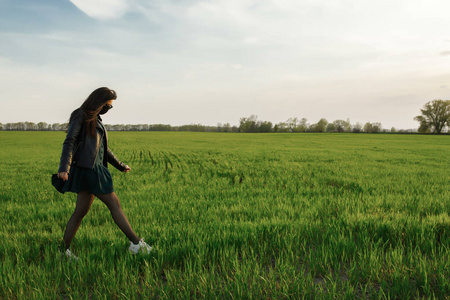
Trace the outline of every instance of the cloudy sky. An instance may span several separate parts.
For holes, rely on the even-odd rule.
[[[330,121],[349,118],[352,123],[381,122],[384,128],[410,129],[419,127],[413,119],[426,101],[450,98],[450,2],[442,0],[405,1],[395,0],[203,0],[0,0],[0,123],[25,121],[54,123],[67,121],[70,113],[97,87],[106,86],[116,90],[119,96],[112,109],[104,118],[105,124],[161,123],[175,125],[198,123],[205,125],[224,123],[238,124],[240,118],[256,114],[259,119],[279,123],[291,117],[306,118],[313,124],[323,117]]]

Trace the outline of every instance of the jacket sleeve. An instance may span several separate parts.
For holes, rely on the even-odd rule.
[[[81,111],[74,115],[69,125],[68,131],[63,146],[59,169],[58,172],[70,172],[70,168],[75,150],[74,148],[84,122],[83,114]]]
[[[126,169],[125,164],[124,164],[120,161],[119,160],[109,148],[107,150],[107,155],[108,163],[109,163],[115,167],[117,169],[122,172]]]

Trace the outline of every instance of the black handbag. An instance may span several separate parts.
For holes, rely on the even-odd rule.
[[[62,179],[57,176],[57,174],[52,174],[51,181],[52,181],[52,185],[55,187],[58,192],[63,193],[64,193],[63,188],[65,183]]]

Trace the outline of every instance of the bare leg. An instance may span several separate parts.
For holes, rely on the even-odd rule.
[[[119,199],[115,193],[115,192],[109,193],[111,194],[97,195],[97,196],[102,202],[106,204],[106,205],[110,211],[113,218],[115,222],[121,230],[129,239],[129,240],[135,244],[139,243],[139,239],[132,229],[121,207]]]
[[[64,241],[66,249],[69,249],[71,243],[79,227],[84,216],[86,215],[90,208],[95,196],[87,191],[82,191],[77,194],[77,199],[75,211],[69,220],[65,232],[64,237]]]

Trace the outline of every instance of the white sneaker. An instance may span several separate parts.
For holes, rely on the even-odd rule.
[[[64,253],[66,257],[70,259],[70,260],[74,260],[78,261],[78,257],[75,256],[70,250],[71,249],[66,249],[65,253]]]
[[[130,245],[129,250],[132,254],[138,254],[141,249],[145,254],[145,250],[146,251],[148,255],[152,249],[153,248],[146,243],[145,243],[143,239],[140,239],[138,244],[135,244],[130,241]]]

